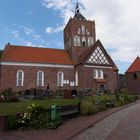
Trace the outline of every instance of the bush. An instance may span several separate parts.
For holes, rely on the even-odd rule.
[[[9,89],[5,89],[5,90],[1,92],[0,100],[3,102],[18,102],[19,100],[16,95],[13,91],[12,88],[7,88]]]
[[[80,108],[81,110],[81,114],[87,115],[94,114],[96,113],[104,110],[107,109],[107,104],[112,104],[110,105],[115,106],[116,102],[116,100],[115,96],[110,96],[104,95],[106,96],[96,96],[84,97],[84,98],[81,102]]]
[[[7,124],[6,125],[8,129],[14,129],[18,128],[18,124],[17,120],[16,115],[9,115],[7,119]]]
[[[53,129],[57,128],[60,124],[62,124],[61,120],[55,121],[51,121],[50,119],[50,115],[47,111],[47,110],[42,107],[38,105],[33,104],[30,106],[28,106],[28,111],[23,114],[22,114],[20,119],[18,119],[18,124],[23,127],[36,128],[34,129],[42,128]]]
[[[97,112],[97,108],[95,104],[93,104],[93,102],[86,100],[82,100],[80,106],[80,108],[81,114],[85,115],[89,115],[93,114]]]
[[[128,92],[125,90],[124,89],[121,93],[117,93],[116,95],[117,105],[120,106],[125,105],[125,104],[133,102],[139,99],[139,96],[137,95],[128,95]]]
[[[40,106],[33,104],[30,106],[28,106],[28,111],[23,114],[21,114],[21,119],[18,120],[18,122],[21,126],[33,128],[42,128],[42,127],[46,128],[49,120],[48,114],[45,109]]]

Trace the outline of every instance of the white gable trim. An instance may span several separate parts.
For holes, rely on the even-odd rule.
[[[105,68],[112,69],[114,67],[106,66],[98,66],[88,65],[84,65],[84,67],[95,68]]]
[[[37,63],[31,63],[17,62],[1,62],[0,64],[2,65],[6,65],[10,66],[8,65],[13,66],[26,66],[39,67],[53,67],[66,68],[74,68],[74,65],[70,65],[56,64],[45,64],[41,63],[43,64],[39,63],[41,64]]]

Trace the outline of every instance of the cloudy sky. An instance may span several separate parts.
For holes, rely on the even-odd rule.
[[[0,46],[2,50],[7,42],[9,42],[12,44],[20,45],[35,46],[43,47],[56,48],[63,49],[63,29],[70,17],[73,17],[76,3],[78,1],[80,6],[81,12],[86,18],[91,20],[95,20],[96,26],[96,31],[97,37],[102,43],[115,62],[119,69],[119,73],[124,73],[127,69],[132,61],[140,54],[140,1],[138,0],[77,0],[0,0]]]

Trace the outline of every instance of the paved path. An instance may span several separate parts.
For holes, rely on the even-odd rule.
[[[89,140],[97,137],[97,140],[101,140],[108,136],[108,140],[112,140],[114,139],[115,140],[115,135],[117,140],[118,134],[119,131],[122,132],[122,130],[116,127],[120,125],[126,125],[122,123],[119,122],[126,122],[121,120],[126,120],[126,116],[128,116],[129,115],[130,117],[129,119],[132,121],[131,117],[134,117],[137,118],[137,121],[134,129],[137,129],[137,131],[140,131],[136,128],[139,126],[140,126],[139,124],[137,124],[140,119],[140,117],[138,116],[136,117],[135,114],[140,115],[140,111],[139,114],[137,110],[139,110],[140,110],[140,101],[135,102],[137,103],[132,103],[132,104],[117,108],[113,108],[96,114],[94,115],[82,117],[73,118],[66,122],[56,130],[24,130],[26,131],[21,130],[9,131],[4,132],[0,132],[0,140],[63,140],[78,139],[83,140],[81,139]],[[95,127],[91,127],[94,123],[96,127],[96,130]],[[130,112],[136,112],[138,113],[133,113],[130,115]],[[114,112],[118,112],[116,113],[114,115]],[[90,128],[91,129],[86,129],[90,127]],[[125,130],[128,131],[129,134],[129,130]],[[83,133],[81,134],[81,132],[85,132]],[[91,134],[95,134],[95,136],[93,135]],[[135,123],[134,122],[130,122],[133,123]],[[117,129],[118,129],[120,130],[118,131]],[[77,134],[79,134],[80,132],[80,135]],[[97,136],[99,135],[100,137]],[[78,137],[73,137],[76,136]],[[134,140],[136,139],[131,139]],[[92,130],[93,128],[93,132]]]
[[[75,140],[140,140],[140,103],[133,105],[129,107],[119,111],[105,118],[101,121],[95,124],[94,125],[72,139]]]

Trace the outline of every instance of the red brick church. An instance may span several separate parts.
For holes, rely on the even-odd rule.
[[[64,29],[64,50],[58,49],[46,48],[32,47],[12,45],[8,43],[5,47],[0,61],[0,90],[5,90],[3,89],[11,88],[16,91],[19,91],[32,88],[39,89],[46,89],[48,85],[51,90],[56,90],[61,87],[63,89],[73,90],[74,89],[83,91],[88,89],[92,89],[92,91],[99,92],[110,91],[113,93],[117,88],[117,83],[118,69],[100,41],[96,39],[95,21],[91,21],[86,19],[80,12],[79,6],[77,4],[74,17],[69,19],[68,23]]]

